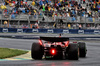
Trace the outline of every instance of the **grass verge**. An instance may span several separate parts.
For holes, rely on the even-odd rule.
[[[27,53],[29,51],[26,51],[15,49],[4,48],[0,48],[0,59],[8,58],[20,55]]]

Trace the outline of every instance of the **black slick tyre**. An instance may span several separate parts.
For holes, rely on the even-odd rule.
[[[38,43],[33,43],[31,49],[31,55],[32,59],[38,59],[38,60],[42,59],[44,52],[43,46]]]
[[[68,59],[71,60],[78,60],[79,59],[78,50],[78,44],[71,43],[70,45],[69,43],[68,50]]]
[[[86,51],[87,53],[86,44],[84,42],[80,42],[78,43],[79,45],[79,56],[82,57],[86,57]]]

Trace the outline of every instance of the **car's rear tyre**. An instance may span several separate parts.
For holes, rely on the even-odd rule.
[[[78,44],[71,43],[70,45],[69,43],[68,50],[68,59],[71,60],[78,60],[79,59],[78,50]]]
[[[32,59],[39,59],[37,60],[42,59],[44,53],[44,49],[43,46],[38,43],[33,43],[31,49],[31,55]]]
[[[77,43],[79,44],[79,56],[82,57],[86,57],[86,53],[87,51],[85,42],[81,42]]]

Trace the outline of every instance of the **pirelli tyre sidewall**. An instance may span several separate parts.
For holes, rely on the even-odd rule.
[[[37,60],[42,59],[44,53],[44,49],[43,46],[38,43],[33,43],[31,49],[31,55],[32,59],[39,59]]]
[[[72,44],[69,44],[68,49],[68,59],[71,60],[78,60],[79,59],[78,50],[78,44],[74,43],[70,43]]]
[[[86,57],[87,50],[85,42],[80,42],[78,43],[79,45],[79,56],[82,57]]]

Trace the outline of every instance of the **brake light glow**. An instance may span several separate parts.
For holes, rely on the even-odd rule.
[[[57,50],[53,49],[51,50],[51,54],[55,55],[56,51]]]
[[[40,45],[42,45],[42,41],[40,39],[39,41]]]

